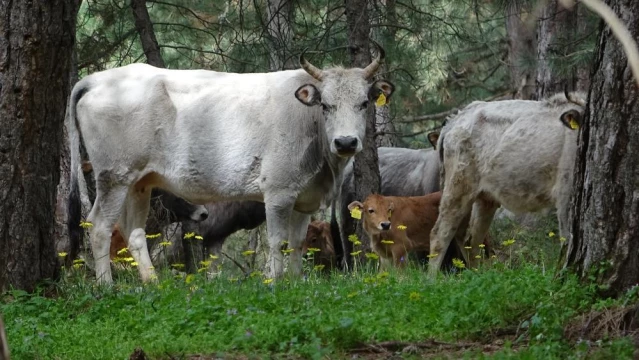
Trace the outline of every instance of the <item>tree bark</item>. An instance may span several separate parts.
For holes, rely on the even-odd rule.
[[[60,273],[54,241],[56,190],[59,180],[60,149],[67,100],[78,3],[74,0],[55,0],[11,1],[0,1],[0,124],[0,233],[0,293],[11,287],[33,291],[40,280],[55,278]]]
[[[376,147],[394,147],[398,142],[398,138],[396,134],[396,130],[391,118],[390,110],[390,106],[384,106],[376,109],[376,131],[378,134],[376,137]],[[384,16],[379,16],[375,23],[382,23],[382,19],[388,25],[384,27],[378,27],[379,31],[378,38],[382,38],[382,43],[386,48],[394,46],[396,39],[397,27],[392,25],[397,24],[396,4],[396,0],[387,0],[384,9]],[[386,73],[392,64],[393,60],[394,51],[387,51],[386,59],[380,70],[381,73]],[[385,80],[392,80],[389,76],[385,76]]]
[[[367,110],[366,136],[363,140],[363,150],[355,156],[353,167],[354,185],[356,199],[363,200],[372,193],[380,193],[380,175],[378,167],[378,155],[375,143],[376,123],[375,108],[372,103]],[[348,32],[348,46],[350,51],[351,65],[355,67],[364,67],[370,64],[371,58],[369,47],[369,38],[370,28],[368,0],[345,0],[345,7]],[[370,243],[364,232],[360,222],[356,222],[349,216],[344,222],[343,235],[356,234],[362,242],[360,258],[365,260],[363,253],[370,251]],[[344,260],[349,269],[352,265],[351,249],[345,248]],[[343,239],[345,245],[351,244]]]
[[[583,280],[595,280],[600,286],[600,293],[605,296],[620,296],[629,288],[639,283],[639,166],[639,106],[639,93],[622,48],[609,29],[605,28],[600,35],[594,67],[589,101],[580,135],[570,218],[572,238],[565,249],[565,267],[573,269]],[[639,38],[639,3],[632,0],[611,0],[607,2],[628,28],[634,38]]]
[[[291,56],[292,35],[293,31],[291,21],[294,15],[293,0],[267,0],[267,12],[266,27],[269,35],[268,42],[270,51],[269,55],[270,71],[276,71],[288,69],[293,69],[297,67],[296,59]]]
[[[147,59],[147,63],[154,66],[162,68],[166,67],[163,59],[160,50],[150,17],[146,5],[146,0],[132,0],[131,5],[135,22],[135,26],[140,38],[144,53]]]
[[[536,57],[536,47],[534,23],[527,21],[531,15],[528,9],[524,8],[520,1],[511,1],[507,4],[506,11],[506,28],[508,40],[509,54],[509,65],[511,76],[511,84],[512,88],[515,93],[515,98],[524,99],[531,99],[535,92],[535,67],[533,62]]]

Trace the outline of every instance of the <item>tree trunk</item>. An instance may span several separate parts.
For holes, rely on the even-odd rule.
[[[378,160],[377,149],[375,145],[376,121],[375,108],[372,103],[367,110],[366,136],[363,140],[363,150],[355,156],[353,167],[354,186],[356,199],[363,200],[372,193],[380,193],[380,176],[378,166]],[[370,64],[371,58],[369,47],[369,38],[370,28],[368,4],[367,0],[345,0],[346,10],[346,18],[348,30],[348,45],[351,57],[351,65],[355,67],[364,67]],[[360,222],[356,222],[350,216],[344,220],[344,228],[341,232],[347,235],[355,233],[362,242],[360,257],[364,260],[363,253],[370,251],[370,244],[364,232]],[[352,259],[350,255],[351,249],[345,248],[344,260],[350,269]],[[349,242],[343,238],[344,243],[348,246]]]
[[[0,1],[0,114],[0,195],[0,293],[11,287],[33,291],[40,280],[58,277],[59,269],[54,241],[56,190],[59,180],[60,147],[62,137],[67,98],[69,93],[69,79],[78,5],[74,0],[35,0],[31,1]]]
[[[527,21],[531,15],[528,9],[524,8],[520,1],[511,1],[507,4],[506,11],[506,29],[508,38],[509,54],[509,65],[511,76],[511,84],[512,88],[515,93],[515,98],[524,99],[531,99],[535,92],[535,77],[534,73],[535,69],[534,60],[536,57],[536,47],[534,22]]]
[[[390,110],[390,106],[384,106],[376,109],[376,130],[378,134],[376,137],[376,147],[394,147],[398,142],[398,138],[396,134],[396,130],[391,118]],[[395,46],[397,27],[392,26],[397,23],[396,8],[396,0],[387,0],[384,9],[384,16],[378,16],[375,22],[379,24],[383,22],[388,25],[384,27],[378,27],[380,30],[377,37],[382,39],[382,44],[387,48]],[[380,69],[380,73],[386,73],[390,67],[392,63],[394,52],[387,49],[387,54],[385,62]],[[388,80],[392,80],[390,76],[383,77]]]
[[[157,41],[153,27],[153,24],[150,18],[146,5],[146,0],[132,0],[131,5],[135,22],[135,26],[140,38],[144,53],[147,59],[147,63],[154,66],[162,68],[166,67],[163,59],[161,55],[160,48]]]
[[[291,22],[294,13],[293,0],[267,0],[267,13],[266,26],[268,34],[269,54],[270,71],[276,71],[296,68],[297,64],[296,60],[291,55],[292,36],[293,32]]]
[[[572,237],[565,250],[565,267],[571,268],[584,280],[591,280],[593,275],[603,296],[620,296],[629,288],[639,283],[639,170],[639,106],[639,93],[622,48],[609,29],[605,28],[601,34],[597,48],[589,102],[580,135],[570,219]],[[606,1],[626,25],[634,39],[639,38],[639,3],[633,0],[611,0]]]

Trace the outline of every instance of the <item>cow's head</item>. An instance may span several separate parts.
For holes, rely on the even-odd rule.
[[[330,231],[330,224],[322,221],[313,221],[308,226],[306,238],[303,244],[302,253],[307,253],[309,248],[315,248],[320,249],[320,255],[325,256],[334,256],[335,254],[332,237]]]
[[[152,201],[157,204],[152,207],[161,212],[157,217],[168,222],[175,222],[189,220],[200,221],[205,220],[208,216],[208,211],[204,206],[193,204],[169,192],[159,189],[154,189],[152,193]]]
[[[362,141],[365,135],[367,110],[376,104],[382,105],[386,103],[394,91],[394,85],[387,80],[378,80],[371,83],[370,80],[378,69],[384,57],[384,50],[378,46],[379,51],[378,56],[365,68],[355,68],[351,69],[335,68],[321,70],[309,63],[304,57],[303,52],[300,58],[300,64],[305,71],[319,82],[315,84],[306,84],[297,89],[295,96],[299,101],[308,106],[321,106],[326,122],[326,130],[331,152],[342,157],[350,157],[361,151],[363,147]]]
[[[389,230],[391,229],[391,219],[394,208],[393,202],[385,197],[377,194],[373,194],[368,196],[364,202],[355,201],[348,205],[348,209],[351,211],[356,208],[362,212],[362,217],[364,229],[371,234],[378,234],[382,231]]]

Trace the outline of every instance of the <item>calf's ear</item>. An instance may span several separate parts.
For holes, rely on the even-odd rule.
[[[297,89],[295,93],[296,98],[302,103],[308,106],[313,106],[321,104],[321,95],[318,89],[314,85],[310,84],[306,84]]]
[[[348,205],[348,210],[353,210],[355,208],[359,208],[357,209],[362,210],[364,208],[362,203],[358,201],[354,201]]]
[[[561,122],[567,127],[572,130],[576,130],[577,129],[581,126],[582,122],[582,117],[580,113],[576,110],[572,109],[563,113],[560,117]]]
[[[432,132],[427,135],[429,141],[435,150],[437,149],[437,142],[439,138],[440,134],[441,133],[434,131],[436,132]]]
[[[395,86],[389,81],[385,80],[378,80],[372,84],[368,94],[369,100],[375,101],[376,105],[381,106],[385,105],[388,101],[395,90]],[[383,97],[380,95],[384,95]]]

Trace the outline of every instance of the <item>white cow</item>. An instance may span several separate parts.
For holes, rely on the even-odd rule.
[[[292,254],[290,268],[295,275],[301,272],[301,248],[311,213],[331,201],[345,165],[350,157],[362,150],[367,110],[382,93],[389,98],[395,89],[389,81],[380,80],[370,83],[384,56],[381,48],[378,57],[366,68],[345,69],[340,67],[321,70],[299,57],[303,69],[267,73],[241,74],[196,70],[166,70],[142,64],[135,64],[92,74],[76,84],[72,92],[68,113],[72,167],[72,187],[77,184],[80,140],[84,143],[96,177],[96,200],[87,220],[93,223],[91,238],[98,281],[112,282],[109,260],[110,235],[115,223],[119,224],[130,251],[138,264],[141,278],[146,281],[155,277],[146,245],[144,226],[149,207],[150,189],[156,187],[167,190],[194,203],[202,204],[220,200],[252,200],[265,202],[268,238],[270,249],[266,275],[273,277],[281,275],[283,269],[280,243],[286,239],[296,251]]]
[[[577,132],[573,130],[580,124],[585,104],[583,94],[558,94],[546,100],[538,101],[511,100],[491,102],[473,102],[449,121],[442,131],[438,143],[442,164],[443,192],[439,216],[431,235],[431,255],[438,254],[429,264],[429,274],[435,275],[443,259],[443,255],[463,218],[472,211],[469,233],[472,249],[471,263],[476,261],[475,256],[479,250],[478,246],[484,238],[497,208],[501,205],[514,213],[533,212],[554,206],[557,208],[561,236],[569,237],[567,222],[573,172],[577,148]]]

